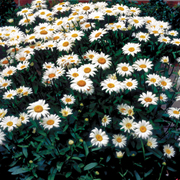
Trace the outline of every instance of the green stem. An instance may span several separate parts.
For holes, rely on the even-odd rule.
[[[162,166],[160,176],[159,174],[159,179],[158,180],[162,179],[161,178],[161,177],[163,170],[164,166]]]

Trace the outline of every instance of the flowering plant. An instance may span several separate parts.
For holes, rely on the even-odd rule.
[[[71,4],[65,1],[54,6],[48,11],[44,0],[34,0],[29,8],[24,8],[17,12],[17,16],[7,26],[0,28],[0,44],[6,51],[7,56],[0,60],[1,69],[0,78],[1,97],[0,122],[0,142],[2,146],[3,161],[9,162],[8,168],[12,175],[16,175],[16,179],[48,179],[54,179],[58,177],[73,179],[103,179],[115,174],[118,178],[129,179],[139,179],[148,177],[160,179],[166,162],[168,170],[175,171],[174,167],[178,156],[179,146],[179,128],[180,109],[172,105],[180,99],[178,95],[179,87],[179,75],[172,62],[178,61],[180,39],[177,31],[172,30],[167,22],[158,21],[153,17],[146,16],[142,18],[140,9],[120,4],[108,4],[104,2]]]

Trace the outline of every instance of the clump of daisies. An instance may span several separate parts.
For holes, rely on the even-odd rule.
[[[174,61],[180,62],[177,53],[180,49],[180,38],[178,32],[171,29],[169,23],[157,20],[153,17],[141,15],[141,10],[136,7],[128,7],[122,4],[115,4],[110,6],[105,2],[71,4],[67,2],[59,3],[48,10],[45,0],[33,0],[30,7],[19,10],[15,21],[12,26],[0,27],[0,46],[5,49],[5,44],[7,48],[6,52],[7,56],[0,59],[0,90],[2,106],[0,108],[0,144],[15,142],[20,143],[24,140],[16,140],[21,137],[31,143],[34,152],[39,153],[47,147],[51,150],[54,159],[59,158],[59,153],[62,157],[62,162],[74,163],[72,167],[80,173],[82,169],[87,170],[90,166],[78,166],[75,160],[82,161],[90,152],[94,153],[96,147],[100,151],[110,148],[114,157],[121,157],[128,159],[138,153],[142,153],[144,158],[149,153],[160,159],[168,160],[176,155],[176,150],[180,147],[175,142],[179,126],[180,108],[173,106],[175,102],[180,100],[178,95],[180,80],[180,74],[174,65]],[[57,168],[65,166],[57,162]],[[23,149],[24,156],[27,157],[26,149]],[[152,155],[152,163],[157,162]],[[27,147],[21,144],[17,147]],[[62,174],[66,177],[71,174]],[[73,142],[68,144],[70,138]],[[100,157],[96,151],[96,157]],[[91,166],[96,167],[96,163]],[[106,162],[111,161],[107,158]],[[164,129],[165,125],[168,130]]]

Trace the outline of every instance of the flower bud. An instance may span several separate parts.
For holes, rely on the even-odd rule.
[[[95,171],[95,174],[98,175],[100,174],[99,171]]]
[[[81,112],[81,110],[78,110],[78,112]]]
[[[14,20],[12,19],[8,19],[10,20],[6,20],[10,23],[14,22]]]
[[[33,129],[32,133],[35,134],[36,132],[36,128],[33,128]]]
[[[18,127],[20,127],[22,124],[20,119],[18,119],[16,125]]]
[[[83,139],[79,139],[79,142],[83,142]]]
[[[26,28],[25,32],[28,34],[30,31],[31,30],[27,30]]]
[[[31,160],[29,160],[29,163],[32,164],[34,162]]]
[[[32,62],[31,61],[30,66],[34,66],[34,62]]]
[[[73,145],[74,143],[74,141],[73,140],[69,140],[68,143],[69,145]]]
[[[85,118],[85,121],[88,122],[90,120],[87,118]]]
[[[84,104],[82,103],[80,103],[80,106],[84,106]]]
[[[117,152],[116,151],[117,158],[121,159],[124,155],[125,152],[122,153],[121,151]]]
[[[166,166],[166,162],[163,162],[162,165]]]

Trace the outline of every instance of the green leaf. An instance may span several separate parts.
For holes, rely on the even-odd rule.
[[[25,157],[27,158],[28,156],[27,148],[22,148],[22,151]]]
[[[14,170],[11,174],[14,175],[25,173],[29,171],[29,168],[27,167],[25,168],[19,168]]]
[[[64,127],[63,132],[65,132],[68,128],[68,124]]]
[[[180,134],[180,132],[174,130],[170,131],[174,133]]]
[[[167,169],[173,172],[174,172],[178,171],[174,169],[168,166],[167,165]]]
[[[57,169],[53,167],[50,169],[50,175],[48,176],[48,180],[54,180],[55,176],[57,172]]]
[[[87,145],[85,141],[83,141],[84,151],[85,149],[85,155],[88,156],[89,152]]]
[[[91,151],[96,151],[101,149],[101,147],[99,147],[91,149]]]
[[[143,175],[146,177],[150,175],[153,170],[153,168],[151,169],[146,173]]]
[[[75,163],[72,165],[75,170],[80,173],[81,173],[81,170],[78,164],[76,163]]]
[[[57,162],[56,168],[57,166],[57,171],[60,172],[64,162]]]
[[[65,176],[67,178],[71,176],[72,172],[67,172]]]
[[[134,171],[134,175],[135,173],[136,180],[141,180],[141,178],[137,171],[135,169]]]
[[[70,158],[73,159],[77,160],[82,161],[82,159],[78,157],[74,157]]]
[[[107,155],[106,162],[109,162],[111,158],[110,154],[108,157]]]
[[[98,163],[94,162],[92,163],[87,164],[84,168],[84,171],[91,169],[98,165]]]

